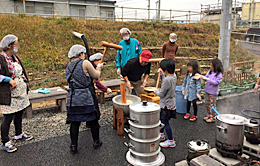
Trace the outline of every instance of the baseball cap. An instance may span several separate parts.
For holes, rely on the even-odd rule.
[[[147,50],[143,50],[140,56],[141,56],[141,60],[145,62],[149,62],[149,58],[150,60],[152,56],[152,53],[151,52]]]

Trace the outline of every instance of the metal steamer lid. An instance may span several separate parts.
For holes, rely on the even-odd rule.
[[[190,140],[187,144],[187,145],[191,150],[198,151],[209,150],[210,148],[208,142],[205,140],[192,140],[191,142]]]
[[[221,115],[217,115],[216,118],[218,120],[225,123],[235,125],[242,125],[246,124],[247,120],[247,119],[241,116],[232,114],[219,114]]]
[[[246,124],[244,125],[251,127],[260,127],[260,122],[259,124],[258,120],[254,119],[247,119]]]
[[[129,106],[130,110],[135,112],[146,113],[155,112],[159,110],[160,110],[160,106],[158,104],[150,102],[144,101],[142,102],[140,102],[134,103]]]

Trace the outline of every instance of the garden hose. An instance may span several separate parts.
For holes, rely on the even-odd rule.
[[[243,109],[242,114],[248,117],[256,119],[260,119],[260,111],[252,110],[244,110]],[[249,111],[254,112],[259,114],[259,116],[257,117],[246,114],[245,112],[246,112]]]
[[[260,165],[260,162],[255,160],[253,160],[252,163],[256,163]]]

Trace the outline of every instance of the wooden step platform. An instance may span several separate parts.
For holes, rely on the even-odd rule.
[[[247,139],[245,137],[244,141],[243,152],[249,155],[256,157],[260,159],[260,146],[256,144],[252,144],[245,140]]]
[[[220,153],[218,153],[216,148],[214,148],[210,150],[209,156],[214,159],[221,163],[222,164],[226,166],[237,166],[241,164],[241,161],[237,160],[237,159],[222,157]],[[242,157],[249,158],[249,156],[245,154],[243,154]]]

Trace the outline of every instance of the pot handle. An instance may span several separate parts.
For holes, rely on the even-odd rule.
[[[134,149],[135,147],[130,143],[124,142],[124,145],[129,148]]]
[[[223,133],[227,133],[227,128],[225,128],[221,126],[219,126],[217,125],[216,127],[221,130],[222,130]]]
[[[133,134],[134,132],[130,129],[124,128],[124,131],[128,134]]]
[[[136,123],[140,121],[137,119],[135,119],[128,117],[126,119]]]
[[[244,130],[245,133],[254,134],[254,132],[250,131],[250,132],[246,130]]]
[[[160,125],[160,129],[164,128],[165,126],[166,125],[161,122]]]

